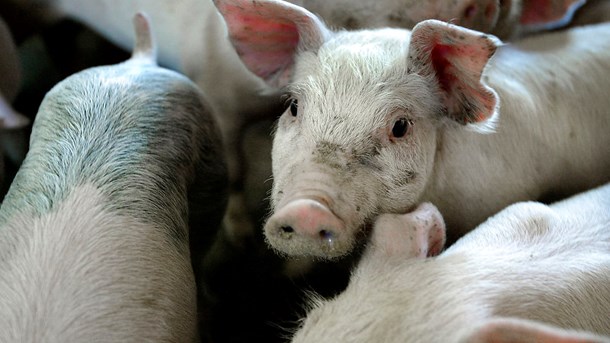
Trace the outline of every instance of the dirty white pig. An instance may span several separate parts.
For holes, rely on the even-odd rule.
[[[329,27],[354,29],[365,28],[399,27],[412,29],[418,22],[428,19],[437,19],[480,31],[493,34],[503,39],[515,37],[520,32],[546,29],[560,26],[568,22],[575,10],[583,4],[585,0],[560,0],[556,1],[540,0],[436,0],[429,1],[415,0],[356,1],[350,0],[337,0],[333,1],[319,0],[288,0],[290,2],[301,6],[320,16]]]
[[[0,342],[60,341],[65,342],[92,341],[134,342],[149,341],[184,342],[197,340],[195,282],[190,258],[188,225],[202,229],[216,226],[221,221],[226,183],[226,177],[219,134],[199,89],[185,77],[156,65],[148,21],[139,14],[135,19],[138,40],[131,59],[122,64],[88,69],[69,77],[55,86],[45,97],[35,120],[31,138],[31,147],[0,209]],[[188,201],[203,204],[197,213],[188,208]]]
[[[602,183],[610,178],[610,135],[610,100],[608,96],[610,63],[610,25],[600,25],[534,37],[512,45],[500,46],[494,37],[435,20],[423,21],[412,30],[388,29],[331,32],[308,10],[282,1],[218,0],[217,4],[227,21],[232,41],[246,65],[269,82],[289,89],[292,103],[278,121],[272,149],[273,188],[271,198],[273,212],[265,226],[266,238],[276,250],[292,255],[335,257],[349,253],[368,224],[380,213],[404,213],[421,201],[431,201],[441,209],[453,240],[462,235],[502,208],[516,201],[571,194]]]
[[[511,205],[482,224],[437,257],[427,257],[439,252],[444,236],[443,220],[437,209],[429,203],[420,205],[413,213],[402,215],[382,215],[376,220],[370,242],[345,291],[333,299],[325,300],[314,297],[310,311],[294,337],[293,342],[521,342],[610,342],[610,194],[610,184],[549,206],[533,202],[525,202]]]
[[[240,60],[228,40],[224,22],[211,0],[191,0],[178,2],[169,0],[154,1],[146,0],[97,0],[91,1],[69,0],[9,0],[13,5],[27,9],[32,7],[45,14],[43,20],[52,21],[67,17],[80,21],[98,32],[119,46],[129,50],[133,45],[134,37],[129,22],[132,15],[139,11],[147,12],[157,29],[159,63],[184,74],[202,89],[211,106],[223,138],[232,191],[226,218],[228,234],[237,241],[239,236],[252,234],[253,229],[244,209],[243,182],[245,167],[242,147],[243,131],[247,124],[261,118],[276,118],[286,107],[281,95],[248,70]]]

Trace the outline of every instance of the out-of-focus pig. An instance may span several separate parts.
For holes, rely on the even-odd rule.
[[[586,0],[499,0],[500,9],[497,23],[493,29],[485,32],[489,32],[502,39],[514,39],[527,34],[553,29],[565,26],[571,21],[575,11],[585,4]]]
[[[0,342],[47,341],[75,342],[84,341],[140,342],[145,341],[184,342],[196,340],[196,290],[189,250],[189,223],[192,229],[215,228],[221,221],[226,191],[226,169],[223,163],[220,136],[201,92],[191,81],[175,72],[157,67],[148,22],[142,14],[135,17],[137,40],[132,59],[122,64],[88,69],[63,80],[47,94],[36,117],[31,138],[31,147],[2,205],[0,212]]]
[[[503,39],[511,38],[524,31],[541,30],[565,25],[570,19],[574,11],[583,4],[584,0],[463,0],[434,0],[430,1],[414,0],[356,1],[350,0],[337,0],[333,1],[319,0],[288,0],[290,2],[301,6],[320,16],[329,27],[354,29],[391,27],[412,28],[419,22],[428,19],[437,19],[480,31],[493,34]]]
[[[573,20],[569,23],[574,26],[588,25],[603,22],[610,21],[610,1],[606,0],[588,0],[585,6],[579,9],[575,14]]]
[[[550,342],[610,342],[610,197],[610,184],[549,206],[533,202],[514,204],[492,217],[437,257],[425,258],[439,252],[444,236],[443,218],[433,205],[423,204],[409,215],[381,215],[374,225],[371,242],[351,277],[350,284],[342,294],[328,301],[314,297],[310,311],[292,342]],[[596,334],[581,333],[576,331],[588,331]]]
[[[491,36],[435,20],[423,21],[411,31],[396,29],[331,32],[308,10],[282,1],[218,0],[217,4],[227,21],[232,41],[246,65],[267,81],[290,90],[292,105],[279,119],[272,149],[273,167],[272,213],[265,226],[266,238],[276,250],[292,255],[335,257],[349,253],[368,224],[380,213],[405,213],[421,201],[431,201],[439,207],[447,223],[452,240],[466,233],[494,213],[516,201],[572,194],[602,183],[610,178],[610,134],[610,99],[607,95],[610,79],[606,75],[610,68],[610,25],[600,25],[534,37],[515,44],[502,46]]]

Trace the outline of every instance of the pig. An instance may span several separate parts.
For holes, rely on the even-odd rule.
[[[367,234],[367,228],[376,216],[383,213],[406,213],[418,203],[429,201],[438,206],[447,224],[450,241],[454,241],[493,214],[516,201],[567,196],[603,183],[609,179],[610,101],[606,91],[610,86],[606,73],[610,70],[610,25],[602,24],[532,37],[511,45],[502,45],[495,37],[436,20],[422,21],[413,30],[387,29],[332,32],[311,12],[298,6],[275,0],[217,0],[217,4],[227,23],[231,40],[245,64],[268,82],[288,90],[292,104],[278,120],[272,146],[272,171],[271,214],[264,227],[266,240],[278,252],[292,256],[310,256],[331,259],[349,254]]]
[[[491,32],[497,23],[501,8],[498,0],[460,0],[456,1],[436,0],[429,1],[413,0],[358,1],[342,0],[331,1],[317,0],[288,0],[290,2],[308,9],[322,18],[326,24],[332,27],[353,29],[364,28],[376,28],[389,26],[407,28],[411,28],[420,21],[427,19],[437,19],[447,21],[484,32]]]
[[[139,9],[148,12],[159,29],[159,57],[162,64],[183,73],[193,80],[207,94],[223,136],[231,183],[231,194],[224,222],[229,239],[235,243],[243,242],[244,237],[253,236],[254,225],[247,209],[257,207],[248,203],[246,198],[256,196],[245,193],[250,168],[245,162],[244,141],[244,130],[252,123],[263,119],[276,118],[286,108],[280,93],[276,91],[246,69],[227,41],[224,22],[215,9],[211,0],[171,1],[167,0],[157,1],[138,0],[130,1],[104,0],[88,1],[66,0],[8,0],[25,11],[36,14],[40,21],[51,21],[68,16],[83,22],[123,48],[129,49],[134,41],[126,18]],[[459,0],[449,4],[440,0],[430,1],[398,0],[370,1],[335,0],[289,0],[320,14],[331,26],[357,28],[386,26],[390,25],[410,28],[423,19],[435,18],[452,21],[468,27],[508,37],[518,25],[518,19],[522,13],[521,0]],[[543,2],[539,0],[526,0],[535,8],[555,15],[577,0],[563,0],[560,7],[554,2]],[[538,15],[542,20],[557,20]]]
[[[585,4],[587,0],[554,0],[550,1],[542,0],[503,0],[499,2],[500,10],[497,22],[492,31],[487,31],[504,40],[515,40],[519,38],[530,34],[559,28],[568,25],[571,21],[575,12]]]
[[[557,1],[535,0],[461,0],[454,1],[442,0],[423,1],[415,0],[356,1],[350,0],[338,0],[334,1],[318,0],[290,0],[290,2],[301,6],[320,16],[329,27],[353,29],[368,28],[396,27],[412,29],[418,22],[428,19],[438,19],[479,31],[493,34],[502,39],[513,39],[526,32],[532,32],[559,27],[569,22],[575,10],[582,6],[585,0],[561,0]]]
[[[137,39],[132,58],[124,63],[88,69],[68,77],[47,93],[35,118],[31,138],[31,147],[0,208],[0,342],[80,341],[147,342],[190,342],[198,340],[195,278],[190,258],[188,230],[209,230],[220,224],[227,193],[227,173],[222,154],[220,135],[203,95],[196,85],[182,75],[157,66],[149,21],[141,13],[134,18]]]
[[[588,25],[603,22],[610,21],[610,2],[606,0],[588,0],[586,5],[576,11],[573,20],[569,22],[571,26],[575,26]]]
[[[250,218],[245,210],[244,181],[247,166],[243,162],[244,158],[242,148],[243,131],[248,124],[263,118],[276,118],[286,107],[281,95],[246,68],[236,54],[226,36],[226,26],[211,0],[194,0],[177,2],[169,0],[156,1],[142,0],[125,1],[111,0],[82,1],[78,0],[9,0],[13,7],[27,10],[39,16],[38,21],[52,23],[64,18],[71,18],[87,25],[118,46],[128,49],[133,46],[134,36],[129,23],[130,17],[138,11],[145,11],[155,23],[157,31],[159,64],[184,74],[200,87],[205,94],[222,134],[229,171],[231,194],[224,222],[231,240],[238,241],[254,232]]]
[[[413,213],[380,215],[375,222],[371,239],[344,292],[328,301],[313,295],[310,309],[293,338],[293,342],[526,342],[610,342],[610,183],[549,206],[536,202],[524,202],[511,205],[486,221],[439,255],[445,236],[443,218],[431,203],[423,203]]]

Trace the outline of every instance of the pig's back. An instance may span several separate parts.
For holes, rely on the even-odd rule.
[[[515,204],[494,216],[448,249],[439,259],[462,259],[466,255],[474,282],[470,286],[478,288],[478,294],[484,297],[495,315],[524,318],[541,321],[561,327],[594,331],[610,335],[610,323],[607,316],[610,305],[610,184],[609,184],[550,206],[531,202]]]

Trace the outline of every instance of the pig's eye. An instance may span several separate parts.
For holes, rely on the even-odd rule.
[[[400,138],[406,135],[410,130],[412,126],[412,121],[409,120],[405,118],[400,118],[395,122],[393,127],[392,129],[392,133],[393,137],[398,138]]]
[[[293,99],[290,104],[290,110],[293,117],[295,117],[297,116],[298,106],[298,101],[295,99]]]

